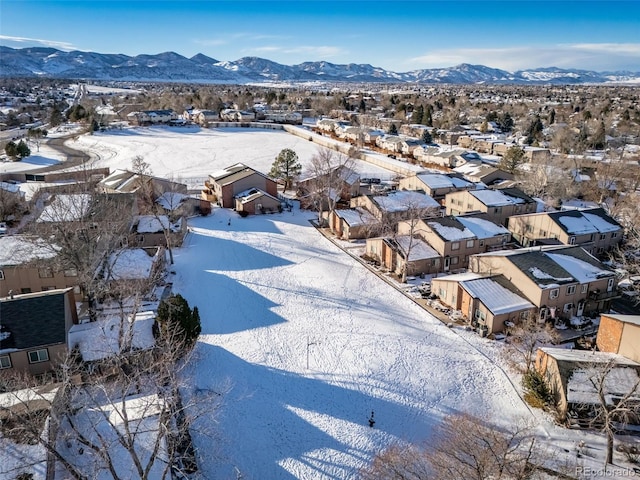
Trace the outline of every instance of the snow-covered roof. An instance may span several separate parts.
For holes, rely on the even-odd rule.
[[[373,199],[382,209],[388,212],[401,212],[416,208],[424,209],[431,208],[439,209],[441,207],[439,203],[430,196],[418,192],[410,191],[392,191],[386,195],[374,196]]]
[[[602,208],[587,210],[574,210],[563,212],[558,212],[550,213],[549,216],[557,222],[567,233],[577,235],[595,233],[606,233],[621,230],[621,227],[605,213]]]
[[[164,215],[154,216],[156,215],[144,215],[136,217],[135,224],[137,225],[136,230],[139,233],[154,233],[163,232],[166,228],[173,232],[179,232],[181,229],[182,219],[178,219],[178,221],[170,224],[168,216]]]
[[[409,257],[409,261],[416,261],[426,259],[438,258],[442,256],[428,244],[421,239],[413,238],[411,245],[411,249]],[[396,240],[401,249],[405,252],[409,249],[410,236],[406,235],[396,237]]]
[[[179,207],[181,203],[185,201],[188,197],[188,195],[176,192],[165,192],[155,201],[166,210],[171,211]]]
[[[547,253],[546,255],[552,259],[573,276],[579,283],[585,283],[602,278],[614,277],[614,272],[600,268],[587,262],[569,255],[565,255],[557,253]]]
[[[19,265],[40,259],[52,258],[56,256],[56,252],[59,248],[39,238],[32,238],[15,235],[10,235],[6,236],[0,236],[0,266]]]
[[[504,206],[516,204],[522,204],[526,202],[523,199],[507,195],[500,190],[484,189],[486,190],[476,190],[469,192],[486,206]]]
[[[583,405],[590,404],[600,404],[599,394],[598,389],[602,381],[604,388],[604,394],[607,404],[612,405],[616,403],[615,399],[630,394],[636,387],[636,391],[631,397],[636,401],[640,400],[640,391],[637,391],[637,386],[640,380],[637,368],[619,365],[611,368],[603,379],[603,374],[602,369],[588,367],[584,368],[575,369],[572,373],[567,382],[567,401],[570,403]]]
[[[425,223],[442,238],[447,241],[457,241],[476,238],[475,234],[456,218],[448,217],[431,220]]]
[[[155,312],[146,311],[137,313],[134,317],[130,315],[123,319],[118,315],[113,315],[95,322],[73,325],[68,334],[68,349],[78,348],[83,360],[89,362],[104,359],[121,353],[120,336],[131,336],[131,347],[135,349],[148,349],[153,347],[155,343],[152,328],[155,321]]]
[[[346,221],[348,225],[352,227],[356,226],[365,225],[369,225],[373,223],[377,223],[377,219],[373,215],[367,211],[361,208],[357,208],[353,209],[345,209],[335,210],[336,215]]]
[[[484,239],[502,235],[510,235],[510,231],[505,227],[479,217],[465,216],[458,216],[457,220],[473,233],[478,239]]]
[[[535,308],[530,302],[504,287],[491,278],[481,278],[463,281],[460,284],[471,296],[480,300],[494,315],[498,315],[507,313],[520,311]]]
[[[422,174],[418,174],[417,177],[420,181],[432,189],[447,188],[460,188],[472,185],[471,183],[465,180],[456,177],[452,177],[442,174],[434,174],[424,173]]]
[[[91,205],[91,195],[87,194],[60,194],[55,196],[52,202],[46,206],[37,220],[37,222],[69,222],[78,221],[85,217],[88,213]]]
[[[137,248],[135,249],[123,249],[111,255],[109,259],[109,266],[110,280],[125,280],[148,279],[150,276],[154,265],[155,257],[150,256],[144,249]]]

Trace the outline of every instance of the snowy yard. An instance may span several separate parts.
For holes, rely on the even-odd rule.
[[[238,468],[245,479],[274,478],[350,478],[383,447],[399,441],[418,442],[429,438],[432,428],[446,415],[468,411],[506,426],[513,418],[530,415],[506,374],[470,344],[320,235],[308,222],[309,214],[301,212],[241,218],[231,212],[217,208],[211,217],[193,219],[186,245],[176,252],[174,289],[200,308],[204,332],[197,346],[194,391],[226,392],[215,424],[203,422],[197,426],[212,435],[195,435],[206,478],[230,478]],[[367,418],[375,411],[375,428],[368,427]]]

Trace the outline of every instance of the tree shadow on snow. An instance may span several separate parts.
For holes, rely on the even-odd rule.
[[[195,379],[194,394],[229,389],[222,394],[222,406],[215,424],[200,419],[200,424],[194,426],[196,446],[199,450],[202,473],[206,476],[228,478],[236,473],[235,467],[246,478],[263,478],[294,479],[313,471],[312,478],[340,479],[353,477],[358,469],[366,465],[374,454],[395,439],[423,440],[429,436],[433,425],[440,421],[432,413],[364,393],[365,385],[355,385],[353,390],[294,373],[249,363],[221,347],[200,342],[197,348],[198,370],[193,373]],[[205,453],[215,451],[220,445],[208,435],[202,435],[203,428],[213,428],[226,447],[225,458],[213,458]],[[371,411],[375,412],[375,426],[371,428],[368,422]],[[302,363],[305,352],[300,352]],[[231,387],[225,387],[230,378]],[[343,437],[349,443],[338,440]],[[211,369],[202,367],[212,365]]]

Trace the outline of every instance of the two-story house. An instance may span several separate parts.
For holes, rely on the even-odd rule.
[[[67,288],[0,298],[0,370],[11,370],[38,375],[48,372],[64,361],[66,356],[68,333],[73,324],[78,324],[78,319],[73,289]]]
[[[510,241],[510,235],[507,229],[494,223],[482,216],[468,216],[450,217],[425,218],[413,223],[406,221],[398,223],[398,233],[407,235],[413,233],[426,241],[443,259],[440,272],[463,269],[467,267],[470,256],[478,253],[503,247]]]
[[[614,272],[582,248],[569,246],[542,246],[513,250],[505,250],[478,254],[471,257],[469,263],[470,270],[476,273],[489,274],[501,274],[523,294],[539,311],[539,318],[544,319],[549,318],[567,320],[576,317],[608,311],[612,300],[618,296]]]
[[[277,183],[273,180],[265,175],[241,163],[239,163],[210,174],[202,194],[204,199],[210,201],[216,200],[223,208],[235,208],[235,196],[252,188],[258,189],[274,197],[277,197]]]
[[[533,246],[555,240],[560,244],[569,245],[579,245],[592,254],[599,255],[611,250],[622,240],[623,229],[621,225],[611,217],[601,207],[587,210],[575,210],[518,215],[511,217],[508,222],[508,228],[512,232],[514,239],[524,246]]]
[[[373,215],[379,222],[385,226],[394,227],[399,221],[411,218],[415,219],[433,216],[439,216],[441,213],[441,205],[431,197],[425,194],[413,191],[401,191],[395,190],[383,195],[362,195],[351,199],[351,208],[361,207]]]
[[[399,182],[398,187],[402,190],[421,191],[438,201],[443,201],[446,194],[455,191],[474,189],[476,185],[455,175],[432,173],[418,173],[418,174],[402,178]]]
[[[519,214],[533,213],[536,212],[538,203],[519,189],[515,188],[507,188],[503,189],[491,189],[467,190],[448,193],[445,198],[446,215],[460,215],[465,213],[478,212],[486,213],[489,219],[496,223],[506,226],[509,217]]]

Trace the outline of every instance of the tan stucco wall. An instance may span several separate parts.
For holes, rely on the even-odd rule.
[[[618,353],[630,359],[640,363],[640,326],[634,324],[626,323],[624,326],[623,332]]]
[[[621,339],[624,327],[624,325],[621,321],[602,315],[601,318],[598,330],[596,343],[599,350],[603,352],[607,352],[618,353]]]

